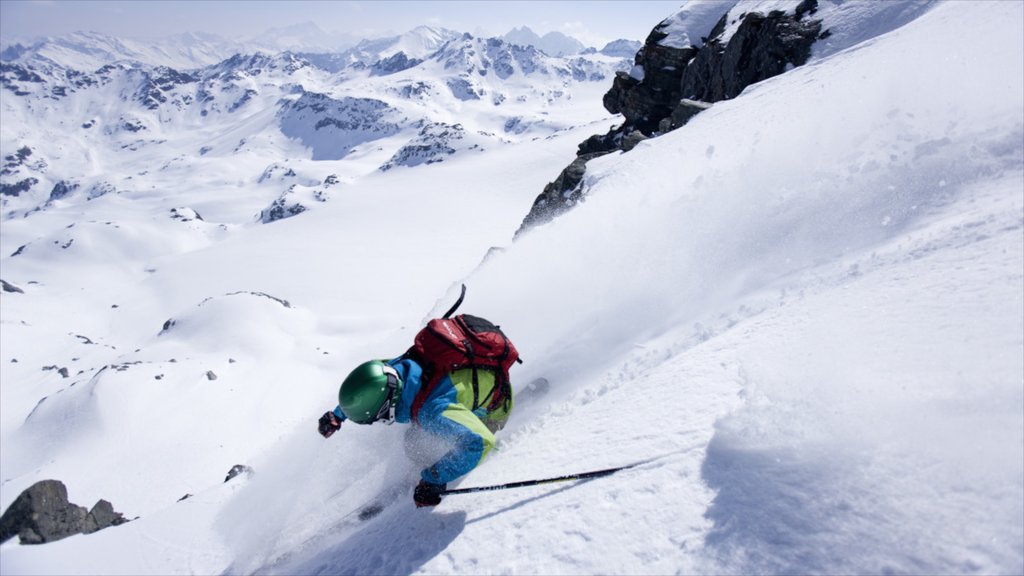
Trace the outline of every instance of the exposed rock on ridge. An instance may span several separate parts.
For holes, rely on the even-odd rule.
[[[739,6],[724,14],[702,40],[700,48],[686,43],[668,42],[671,19],[666,19],[653,29],[634,59],[635,66],[629,73],[618,72],[603,100],[604,107],[612,114],[623,114],[624,122],[603,135],[592,136],[579,145],[576,158],[537,198],[516,234],[549,221],[573,207],[586,194],[581,185],[587,161],[615,151],[629,151],[641,141],[678,128],[712,103],[736,97],[749,85],[783,73],[787,69],[807,63],[813,42],[829,35],[829,31],[822,32],[822,20],[811,18],[817,10],[817,0],[804,0],[795,4],[792,12],[772,11],[766,15],[755,12],[741,14],[730,22],[730,14],[739,10]]]
[[[87,534],[112,526],[122,524],[128,521],[119,513],[115,512],[110,502],[100,499],[90,510],[69,502],[65,485],[57,480],[44,480],[36,483],[21,493],[0,518],[0,543],[18,535],[22,544],[39,544],[57,540],[76,534],[83,533]]]

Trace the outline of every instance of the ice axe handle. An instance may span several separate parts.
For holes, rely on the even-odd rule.
[[[456,311],[463,301],[467,289],[465,284],[461,284],[461,292],[459,297],[452,307],[441,317],[447,319]]]

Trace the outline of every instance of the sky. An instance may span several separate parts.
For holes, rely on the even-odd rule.
[[[154,39],[182,32],[209,32],[233,39],[244,39],[269,29],[312,21],[327,32],[349,33],[358,38],[372,38],[405,32],[419,25],[439,26],[480,36],[500,35],[525,24],[540,35],[556,30],[574,37],[587,45],[599,47],[618,38],[643,40],[654,26],[677,9],[683,0],[609,1],[335,1],[299,0],[295,1],[145,0],[96,1],[82,0],[0,0],[0,39],[4,45],[18,41],[25,42],[37,37],[59,35],[77,31],[92,31],[134,39]]]

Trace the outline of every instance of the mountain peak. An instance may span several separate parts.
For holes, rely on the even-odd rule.
[[[525,46],[533,46],[551,56],[564,56],[579,53],[585,49],[585,45],[575,39],[560,32],[552,31],[540,36],[526,25],[513,29],[500,38],[510,43]]]

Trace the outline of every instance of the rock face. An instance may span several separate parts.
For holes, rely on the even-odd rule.
[[[44,480],[34,484],[19,495],[0,519],[0,543],[19,535],[21,544],[38,544],[54,541],[79,533],[90,533],[127,522],[120,513],[115,512],[110,502],[101,499],[90,510],[69,502],[65,485],[57,480]]]
[[[229,470],[224,480],[225,483],[240,475],[244,474],[249,475],[253,474],[253,471],[251,467],[241,464],[236,464]]]
[[[707,45],[698,52],[692,64],[685,69],[681,81],[681,90],[683,97],[706,102],[714,102],[735,97],[747,86],[782,73],[790,66],[801,66],[809,59],[811,46],[821,33],[821,20],[803,19],[807,13],[816,11],[817,0],[806,0],[797,6],[792,16],[776,10],[765,16],[756,12],[744,14],[734,35],[726,43],[721,40],[726,24],[724,17],[716,26]]]
[[[395,153],[391,159],[379,168],[382,173],[399,166],[416,166],[422,164],[431,164],[441,162],[456,152],[454,145],[460,140],[464,139],[466,131],[461,124],[450,124],[438,122],[425,124],[417,136]]]
[[[777,75],[808,60],[813,42],[830,34],[822,29],[822,21],[813,19],[818,0],[802,0],[791,11],[772,11],[767,14],[754,12],[732,14],[742,9],[742,4],[724,14],[702,39],[704,45],[697,47],[685,39],[672,38],[672,19],[667,19],[654,28],[634,58],[635,65],[630,72],[617,72],[610,89],[603,98],[603,105],[610,113],[623,115],[624,122],[603,135],[595,135],[580,144],[576,158],[537,198],[516,234],[551,220],[574,206],[586,193],[581,188],[586,161],[616,151],[627,152],[643,140],[678,128],[714,102],[734,98],[749,85]]]
[[[304,92],[300,98],[283,106],[278,114],[282,133],[291,138],[295,138],[312,149],[313,160],[335,160],[344,158],[355,145],[395,134],[401,130],[402,113],[383,101],[371,98],[343,97],[339,99],[313,92]]]
[[[14,293],[24,293],[24,290],[18,287],[3,280],[0,280],[0,286],[3,292]]]

